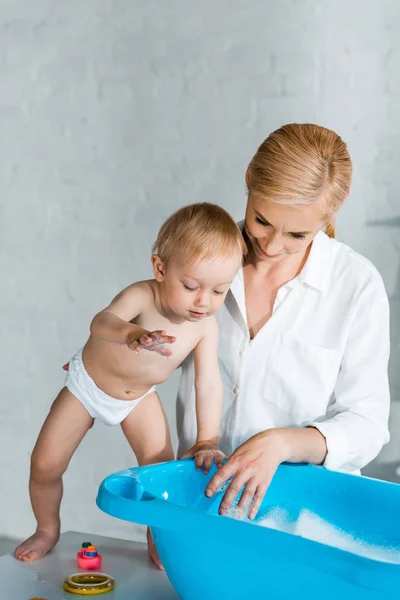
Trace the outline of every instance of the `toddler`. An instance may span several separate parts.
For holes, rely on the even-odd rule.
[[[242,236],[235,222],[223,208],[208,203],[199,203],[182,208],[172,215],[161,228],[153,248],[152,262],[154,279],[134,283],[118,294],[108,307],[95,316],[91,324],[88,342],[69,361],[65,385],[54,402],[38,437],[31,459],[30,495],[37,526],[36,533],[16,548],[15,557],[26,562],[40,559],[57,543],[60,533],[60,507],[62,496],[62,477],[72,456],[96,418],[107,425],[120,425],[140,464],[149,464],[173,459],[168,423],[154,386],[165,381],[190,353],[194,351],[197,422],[197,443],[188,454],[196,457],[197,466],[208,472],[214,459],[219,466],[224,458],[217,448],[222,402],[222,385],[218,365],[218,327],[214,314],[221,307],[246,250]]]

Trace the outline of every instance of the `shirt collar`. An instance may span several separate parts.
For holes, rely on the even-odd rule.
[[[326,280],[331,270],[333,255],[333,245],[332,241],[324,232],[320,231],[313,240],[309,255],[305,264],[302,270],[296,279],[300,282],[304,283],[319,291],[323,290]]]

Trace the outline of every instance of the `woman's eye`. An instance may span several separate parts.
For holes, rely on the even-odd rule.
[[[303,234],[299,234],[293,233],[291,234],[294,239],[305,239],[305,235]]]
[[[258,217],[256,217],[256,222],[264,226],[269,226],[269,223],[268,223],[264,221]]]

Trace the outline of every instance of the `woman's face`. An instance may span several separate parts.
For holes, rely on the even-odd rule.
[[[300,206],[278,204],[257,195],[250,193],[248,199],[245,220],[245,230],[252,246],[257,261],[278,262],[296,254],[304,254],[318,232],[325,226],[317,203]]]

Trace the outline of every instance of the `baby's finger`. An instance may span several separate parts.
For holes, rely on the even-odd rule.
[[[171,344],[175,342],[176,340],[176,338],[172,336],[163,335],[165,336],[161,336],[154,338],[153,337],[153,342],[157,343],[158,344]]]
[[[149,334],[151,337],[153,341],[157,341],[158,342],[162,337],[166,335],[166,331],[156,330]]]
[[[203,468],[204,460],[204,454],[200,452],[195,455],[195,459],[196,467],[197,470],[201,470]]]
[[[139,352],[141,350],[141,346],[138,340],[136,340],[129,344],[129,348],[134,351],[137,352]]]
[[[153,340],[159,343],[172,343],[176,341],[176,337],[174,336],[167,335],[165,331],[155,331],[150,334]]]
[[[172,351],[169,349],[161,345],[157,346],[155,346],[151,349],[154,351],[158,353],[163,356],[167,357],[172,355]]]
[[[215,453],[213,454],[206,454],[204,458],[203,469],[204,473],[207,474],[208,474],[211,468],[214,461]]]

